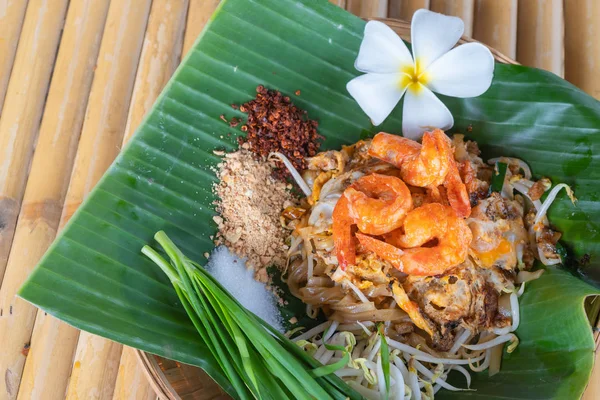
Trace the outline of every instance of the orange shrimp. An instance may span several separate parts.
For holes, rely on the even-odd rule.
[[[402,180],[394,176],[375,174],[370,174],[359,179],[344,192],[344,196],[349,200],[350,210],[360,231],[367,234],[378,235],[384,234],[401,226],[407,213],[412,209],[412,197],[409,189]]]
[[[466,185],[462,181],[455,161],[451,160],[449,171],[444,182],[444,186],[446,190],[446,194],[450,205],[454,210],[459,218],[467,218],[471,213],[471,207],[469,194]]]
[[[467,217],[470,213],[470,203],[466,188],[459,175],[450,140],[441,130],[437,129],[432,132],[425,132],[421,145],[409,139],[402,137],[385,133],[380,133],[375,136],[369,150],[370,155],[392,164],[400,169],[401,178],[410,185],[429,188],[434,195],[439,193],[437,187],[443,184],[446,190],[449,202],[460,217]]]
[[[333,225],[332,225],[334,244],[339,265],[344,271],[348,265],[354,265],[356,262],[356,244],[355,239],[352,235],[352,226],[354,223],[354,218],[351,218],[348,199],[343,194],[337,202],[332,214]]]
[[[403,233],[398,230],[385,235],[386,242],[363,235],[356,235],[362,246],[388,261],[396,268],[409,275],[424,276],[438,275],[461,263],[466,259],[472,238],[472,234],[465,221],[457,216],[451,207],[435,203],[430,203],[422,206],[408,213],[403,225]],[[434,240],[438,242],[433,246],[424,246]]]
[[[376,253],[379,257],[388,261],[397,269],[402,271],[402,257],[404,253],[401,249],[393,245],[364,234],[356,232],[356,236],[362,246],[368,250]]]
[[[392,284],[392,290],[393,296],[397,303],[399,307],[407,313],[416,326],[425,331],[431,336],[433,337],[434,333],[431,327],[431,324],[426,322],[420,311],[417,303],[410,300],[404,289],[397,281]]]
[[[412,198],[409,190],[405,183],[397,177],[376,174],[372,174],[360,178],[344,191],[333,212],[333,236],[339,265],[344,269],[348,265],[355,264],[356,245],[352,236],[352,225],[357,225],[361,232],[378,235],[394,230],[401,226],[407,213],[412,209]]]
[[[443,183],[449,168],[449,159],[452,154],[452,150],[448,137],[439,129],[432,132],[425,132],[421,145],[412,140],[402,137],[385,133],[380,133],[375,136],[369,150],[369,154],[392,164],[401,169],[401,178],[408,184],[421,187],[438,186]]]

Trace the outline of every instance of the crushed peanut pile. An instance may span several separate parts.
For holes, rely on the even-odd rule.
[[[272,265],[282,268],[285,264],[287,248],[285,241],[288,234],[282,226],[280,220],[281,209],[294,204],[294,198],[290,191],[291,185],[273,178],[273,165],[265,161],[257,160],[247,142],[236,152],[225,154],[223,160],[218,166],[217,176],[221,182],[214,185],[213,190],[219,199],[215,203],[219,216],[212,217],[218,226],[218,233],[215,241],[217,245],[223,244],[240,257],[247,258],[247,266],[257,271],[256,278],[265,283],[268,279],[265,267]]]

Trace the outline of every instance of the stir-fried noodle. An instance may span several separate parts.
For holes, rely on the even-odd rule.
[[[483,163],[476,144],[456,135],[450,140],[440,130],[425,134],[422,145],[395,135],[379,134],[371,141],[362,141],[341,150],[321,153],[309,160],[307,171],[290,171],[307,197],[297,209],[284,211],[282,221],[291,232],[286,280],[292,293],[307,305],[307,313],[314,318],[322,310],[328,321],[292,338],[304,349],[325,365],[344,364],[335,373],[366,398],[377,399],[387,390],[391,399],[428,399],[442,388],[453,391],[470,390],[471,373],[487,370],[491,376],[499,371],[503,349],[511,353],[519,342],[514,332],[520,324],[519,301],[526,283],[538,278],[544,270],[531,271],[536,258],[546,265],[561,263],[556,247],[560,234],[550,227],[546,212],[563,187],[574,202],[571,189],[562,183],[553,187],[546,178],[534,181],[527,163],[514,158],[496,158]],[[507,163],[506,175],[499,188],[489,187],[498,171],[497,163]],[[447,382],[451,371],[465,379],[462,387]],[[546,200],[540,197],[549,190]]]

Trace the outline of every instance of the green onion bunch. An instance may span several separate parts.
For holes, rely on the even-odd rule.
[[[229,380],[239,399],[271,399],[275,400],[292,399],[362,399],[362,396],[332,373],[344,366],[350,358],[346,356],[342,362],[325,366],[314,359],[304,350],[247,310],[220,285],[206,270],[183,254],[164,232],[160,231],[154,236],[170,260],[170,263],[159,253],[149,246],[144,246],[142,252],[159,266],[171,281],[182,304],[197,330],[217,361],[224,374]]]

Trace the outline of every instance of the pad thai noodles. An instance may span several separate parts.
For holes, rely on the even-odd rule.
[[[503,351],[512,352],[519,343],[514,332],[519,325],[519,298],[524,292],[526,283],[539,277],[544,269],[532,270],[536,259],[545,265],[560,264],[559,233],[550,227],[546,212],[563,187],[575,202],[571,188],[563,184],[552,186],[548,179],[533,180],[531,171],[525,161],[503,157],[483,162],[477,144],[456,133],[451,140],[441,129],[425,133],[421,143],[387,133],[309,158],[307,171],[296,171],[282,154],[272,154],[284,162],[306,196],[299,205],[285,208],[281,221],[290,232],[286,280],[292,293],[306,303],[308,315],[315,318],[321,310],[328,320],[301,334],[290,332],[291,338],[324,365],[340,365],[335,373],[366,398],[379,399],[387,392],[394,399],[432,399],[438,390],[470,390],[471,372],[489,371],[490,376],[498,372]],[[451,370],[465,381],[459,387],[447,382]]]

